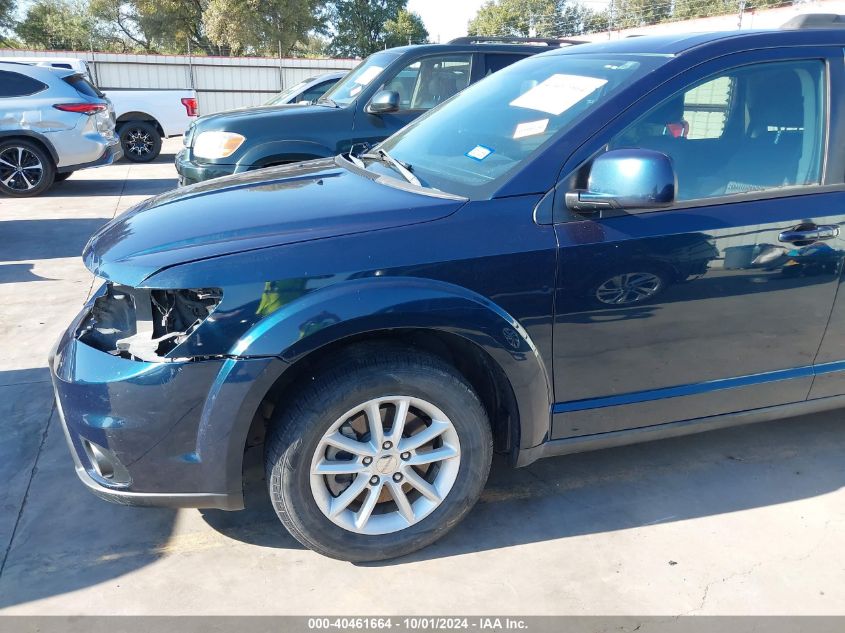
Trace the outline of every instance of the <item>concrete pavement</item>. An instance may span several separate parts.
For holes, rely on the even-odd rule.
[[[176,185],[172,159],[179,140],[167,142],[162,159],[151,165],[119,165],[77,173],[42,197],[25,201],[0,198],[0,482],[0,614],[681,614],[845,614],[845,564],[841,539],[845,525],[845,427],[841,411],[654,443],[547,460],[516,472],[497,462],[482,500],[468,519],[439,543],[409,558],[372,565],[354,565],[326,559],[301,548],[280,526],[265,495],[257,454],[249,471],[248,509],[242,512],[148,509],[114,506],[95,498],[78,483],[53,407],[45,360],[53,342],[83,301],[92,283],[78,256],[89,234],[111,217],[148,196]]]

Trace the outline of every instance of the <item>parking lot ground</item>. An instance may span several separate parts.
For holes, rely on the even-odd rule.
[[[88,236],[111,217],[146,197],[176,185],[172,161],[179,140],[168,142],[159,161],[146,165],[121,164],[78,173],[42,197],[29,200],[0,199],[0,482],[0,614],[635,614],[845,614],[845,488],[845,413],[840,411],[635,446],[545,460],[517,472],[496,461],[487,490],[470,516],[441,542],[408,558],[376,564],[354,565],[323,558],[299,546],[280,526],[268,501],[257,459],[248,471],[247,511],[235,512],[132,508],[109,504],[89,494],[77,480],[54,409],[46,362],[50,347],[84,300],[92,280],[78,256]]]

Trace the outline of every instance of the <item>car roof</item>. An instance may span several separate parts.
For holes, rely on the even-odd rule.
[[[531,55],[553,50],[559,50],[558,48],[547,44],[533,43],[509,44],[503,43],[485,42],[480,40],[479,43],[465,44],[425,44],[404,46],[387,49],[387,52],[394,52],[398,55],[426,53],[461,52],[521,53]],[[568,44],[564,46],[569,49]]]
[[[0,61],[0,70],[3,70],[20,73],[43,81],[52,78],[63,78],[77,74],[79,72],[72,69],[58,68],[45,66],[35,65],[31,63],[17,62],[10,62]]]
[[[548,51],[545,55],[586,54],[601,53],[679,55],[694,49],[722,46],[731,50],[752,49],[773,46],[796,46],[819,45],[845,46],[845,29],[781,29],[687,33],[660,35],[644,35],[609,41],[592,43]]]

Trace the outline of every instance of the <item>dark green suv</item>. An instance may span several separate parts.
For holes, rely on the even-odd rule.
[[[314,104],[307,106],[295,105],[265,106],[219,113],[202,117],[191,126],[184,137],[185,147],[176,157],[181,186],[217,177],[270,166],[332,156],[347,152],[356,144],[372,145],[385,139],[428,110],[456,94],[471,84],[521,59],[576,41],[499,38],[460,38],[447,44],[419,45],[395,48],[376,53],[367,58]]]

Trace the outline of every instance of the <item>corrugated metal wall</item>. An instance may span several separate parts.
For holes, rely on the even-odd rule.
[[[72,57],[86,60],[99,87],[105,91],[112,89],[195,89],[198,96],[200,113],[207,114],[237,107],[257,105],[266,101],[281,90],[309,77],[332,71],[347,70],[355,66],[359,60],[341,59],[305,59],[144,55],[90,52],[0,50],[0,57]]]

